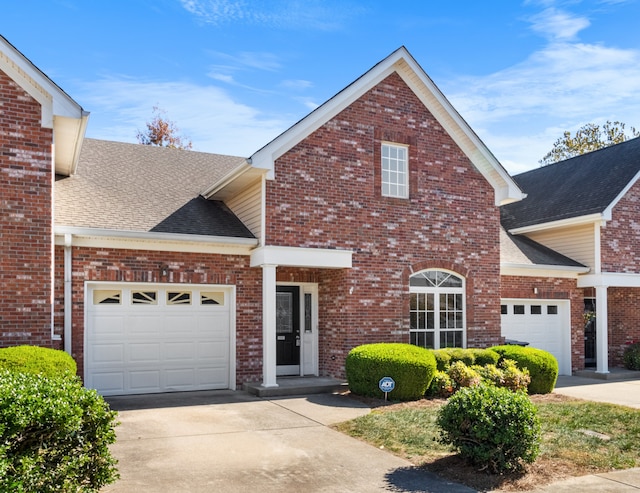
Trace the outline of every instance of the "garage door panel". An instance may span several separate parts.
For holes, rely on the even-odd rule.
[[[133,364],[138,363],[148,363],[159,364],[161,360],[160,356],[161,350],[159,343],[130,343],[128,346],[129,349],[128,354],[128,362]]]
[[[137,370],[128,372],[128,380],[129,382],[128,389],[133,393],[159,392],[161,388],[160,381],[161,372],[158,370]]]
[[[529,347],[539,348],[549,352],[557,359],[560,369],[560,374],[571,374],[570,335],[570,321],[567,317],[569,312],[569,302],[562,300],[503,300],[502,303],[507,312],[502,314],[501,322],[502,328],[502,334],[505,338],[529,343]]]
[[[232,291],[228,287],[192,286],[135,285],[124,283],[90,285],[87,293],[86,366],[85,373],[88,386],[98,389],[104,395],[111,395],[189,390],[219,389],[230,388],[230,367]],[[191,293],[191,304],[176,304],[180,299],[174,293]],[[219,305],[200,304],[202,298],[206,299],[215,298]],[[97,304],[90,301],[108,299],[110,304]],[[114,293],[123,293],[116,304]],[[136,293],[145,293],[143,298],[132,296]],[[98,295],[92,295],[93,290],[99,290]],[[147,293],[155,293],[155,298]]]
[[[91,362],[98,364],[116,364],[120,365],[124,362],[125,348],[124,344],[120,343],[115,343],[111,344],[94,344],[89,350],[88,357]]]

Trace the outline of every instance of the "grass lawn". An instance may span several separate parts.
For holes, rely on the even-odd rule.
[[[565,478],[640,466],[640,410],[607,404],[579,400],[555,394],[530,396],[536,406],[542,426],[542,442],[540,455],[535,463],[527,466],[524,473],[498,476],[480,472],[464,463],[450,448],[437,442],[438,430],[435,423],[437,410],[446,402],[442,400],[425,400],[387,405],[383,402],[368,402],[374,409],[370,414],[335,426],[340,431],[384,449],[451,480],[462,483],[479,490],[501,489],[507,491],[532,489]]]

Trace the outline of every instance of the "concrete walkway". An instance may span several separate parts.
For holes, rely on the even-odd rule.
[[[423,470],[413,467],[409,462],[331,429],[328,425],[369,413],[369,408],[346,396],[334,394],[319,394],[309,396],[265,399],[252,396],[244,392],[213,391],[175,394],[107,398],[113,409],[118,410],[121,424],[117,429],[118,441],[111,449],[119,462],[121,479],[102,491],[110,493],[138,492],[161,493],[259,492],[298,493],[302,491],[330,493],[390,491],[394,492],[473,493],[472,489],[443,480]]]
[[[107,493],[141,492],[157,493],[254,492],[258,493],[337,492],[390,492],[473,493],[472,489],[445,480],[413,466],[409,462],[333,430],[327,426],[369,413],[370,408],[346,396],[335,394],[320,394],[297,397],[258,398],[245,392],[210,391],[140,396],[111,397],[106,400],[119,412],[118,442],[111,448],[119,461],[120,481],[102,490]],[[640,380],[606,381],[575,377],[560,377],[555,392],[574,397],[640,408]],[[574,478],[541,488],[536,493],[610,493],[640,492],[640,468],[618,472]]]

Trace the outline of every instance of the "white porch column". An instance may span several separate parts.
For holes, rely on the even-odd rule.
[[[596,373],[609,373],[608,366],[608,335],[607,286],[595,286],[596,294],[596,358],[597,362],[596,369]]]
[[[262,385],[265,387],[277,387],[276,376],[276,265],[264,264],[262,266],[263,277],[262,281],[263,285],[263,309],[262,313],[263,317],[263,381]]]

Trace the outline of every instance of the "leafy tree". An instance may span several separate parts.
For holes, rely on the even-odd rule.
[[[153,106],[153,116],[152,120],[146,123],[147,130],[144,132],[138,130],[137,139],[140,144],[157,146],[188,150],[192,149],[192,142],[187,138],[179,135],[179,130],[173,121],[166,118],[166,112],[157,106]]]
[[[631,138],[640,136],[640,133],[634,127],[630,127],[630,137],[625,132],[625,124],[618,121],[613,122],[608,121],[601,126],[593,123],[589,123],[577,130],[573,137],[570,131],[565,131],[562,138],[557,139],[553,146],[552,150],[543,157],[539,162],[543,166],[606,147],[623,142]]]

